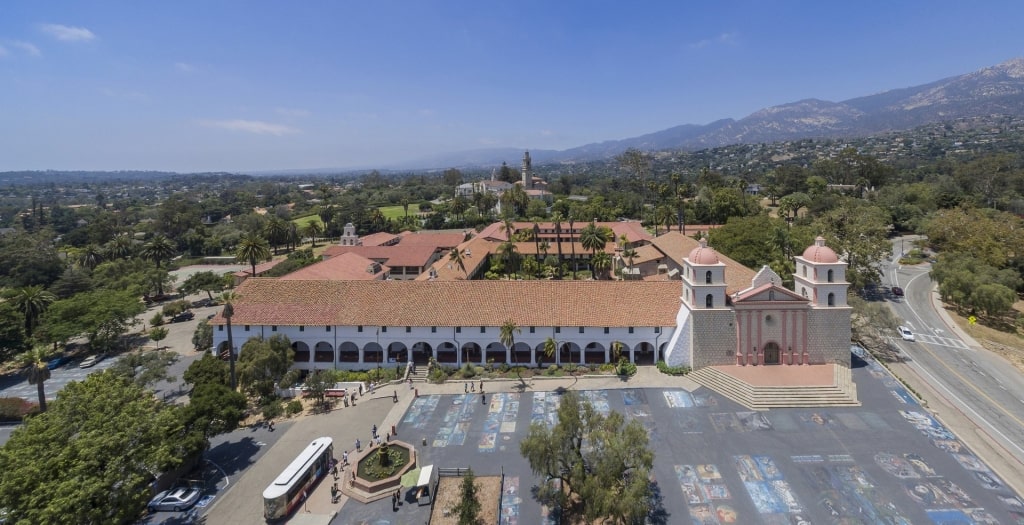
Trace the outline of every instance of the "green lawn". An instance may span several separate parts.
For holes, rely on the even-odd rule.
[[[292,220],[293,223],[297,224],[300,229],[306,227],[309,223],[314,221],[318,223],[323,227],[323,223],[318,214],[314,214],[312,215]]]
[[[405,209],[400,205],[395,206],[388,206],[379,208],[384,216],[389,219],[395,219],[404,218],[405,214]],[[411,216],[419,212],[419,208],[417,203],[413,203],[409,205],[409,215]]]

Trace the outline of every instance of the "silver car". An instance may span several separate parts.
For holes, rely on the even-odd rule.
[[[150,501],[147,507],[150,512],[161,511],[173,511],[177,512],[188,508],[192,506],[200,499],[201,491],[192,488],[180,487],[159,493]]]
[[[898,326],[898,330],[903,340],[908,341],[915,341],[915,336],[908,328],[903,326]]]

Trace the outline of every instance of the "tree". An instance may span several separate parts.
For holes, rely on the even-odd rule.
[[[27,367],[26,372],[27,379],[30,384],[36,385],[39,405],[41,412],[46,412],[47,406],[45,392],[45,381],[49,380],[51,376],[51,372],[48,366],[47,360],[47,356],[43,347],[36,347],[24,356],[24,363]]]
[[[225,283],[224,278],[211,271],[203,271],[191,275],[183,282],[179,288],[181,292],[190,295],[202,291],[207,293],[209,299],[213,300],[213,293],[220,293],[224,288]]]
[[[468,278],[468,274],[465,266],[464,259],[464,250],[461,250],[457,247],[453,247],[449,254],[449,261],[455,264],[461,269],[464,274],[464,276]]]
[[[264,398],[271,396],[274,392],[275,386],[288,371],[294,362],[294,352],[291,348],[290,340],[285,336],[278,333],[266,340],[256,337],[249,339],[243,346],[238,359],[238,376],[239,384],[245,389]]]
[[[308,394],[312,397],[317,407],[322,407],[326,406],[325,400],[327,391],[334,383],[333,371],[321,370],[315,370],[306,380],[306,386]]]
[[[507,319],[500,328],[500,340],[511,353],[513,363],[516,363],[515,342],[515,335],[521,333],[521,330],[513,320]],[[517,378],[525,385],[518,366],[515,366],[516,370]]]
[[[544,343],[543,352],[545,357],[549,359],[553,358],[557,349],[557,343],[553,337],[547,337]]]
[[[151,494],[148,488],[156,473],[174,468],[196,452],[196,443],[186,440],[178,408],[158,402],[150,392],[116,374],[103,372],[90,374],[82,381],[69,383],[60,393],[47,412],[26,420],[24,425],[13,432],[10,440],[0,451],[0,508],[5,509],[9,523],[123,523],[135,520],[144,508]]]
[[[602,251],[595,254],[592,258],[591,262],[594,272],[594,278],[597,279],[598,274],[603,273],[611,267],[611,256],[607,253]]]
[[[562,213],[555,212],[552,216],[552,220],[554,224],[556,233],[556,238],[558,257],[557,274],[559,280],[563,278],[562,269],[563,257],[562,252],[561,229],[561,222],[563,219]]]
[[[882,209],[858,199],[844,198],[838,207],[825,213],[813,225],[829,240],[828,244],[839,256],[844,258],[848,266],[846,276],[852,290],[860,290],[869,284],[876,284],[880,282],[879,264],[891,254],[891,245],[888,239],[889,217]]]
[[[57,300],[55,295],[47,291],[41,286],[26,286],[15,290],[7,296],[13,304],[24,316],[24,323],[25,333],[27,337],[31,338],[33,331],[39,319],[51,304]]]
[[[324,229],[323,224],[316,220],[310,220],[307,224],[304,229],[304,233],[310,237],[312,241],[312,247],[317,247],[316,243],[317,237],[323,233]]]
[[[157,343],[157,349],[160,349],[159,343],[167,337],[169,330],[165,327],[158,326],[151,329],[148,334],[150,339],[155,343]]]
[[[235,255],[236,259],[249,263],[252,268],[252,276],[256,278],[256,264],[270,258],[270,249],[267,240],[255,234],[245,234],[240,240],[237,247]]]
[[[169,367],[179,359],[178,353],[168,350],[155,350],[153,351],[127,353],[120,358],[108,369],[109,373],[121,376],[144,388],[148,388],[162,381],[171,382],[176,381],[176,377],[168,374]]]
[[[0,361],[4,361],[12,355],[22,351],[27,345],[27,339],[23,327],[23,319],[21,313],[17,311],[15,307],[8,302],[0,302]]]
[[[229,386],[230,379],[227,365],[220,359],[212,354],[207,353],[190,365],[183,374],[182,378],[185,383],[195,386],[206,384],[219,384],[225,386]]]
[[[475,482],[475,476],[471,468],[468,468],[463,477],[460,487],[460,497],[458,505],[454,508],[458,515],[458,525],[479,525],[479,515],[481,508],[477,493],[478,491]]]
[[[103,260],[103,251],[95,244],[88,244],[78,252],[77,263],[81,266],[86,268],[93,269]]]
[[[288,223],[283,219],[273,215],[269,220],[264,228],[264,234],[269,242],[273,246],[274,254],[276,255],[281,244],[286,243],[288,235]]]
[[[112,348],[120,336],[137,323],[136,317],[145,311],[145,307],[140,298],[129,290],[122,291],[102,289],[78,294],[69,298],[54,302],[43,317],[38,330],[44,333],[39,337],[45,341],[54,343],[65,342],[82,335],[86,336],[93,349],[101,352]]]
[[[232,292],[223,292],[222,299],[224,303],[222,314],[226,321],[228,350],[229,358],[230,386],[233,391],[237,388],[236,361],[236,354],[233,342],[232,326],[231,321],[234,312],[233,301],[238,297]]]
[[[161,262],[170,259],[176,252],[176,247],[165,235],[157,234],[141,248],[140,254],[143,258],[151,260],[155,262],[157,268],[161,268]]]
[[[511,239],[500,244],[497,251],[504,263],[504,270],[510,281],[515,275],[515,266],[518,256],[516,244]]]
[[[195,350],[197,351],[206,352],[212,348],[213,342],[213,330],[207,319],[204,319],[199,322],[191,340]]]
[[[604,249],[610,237],[608,230],[602,227],[598,227],[593,221],[581,230],[580,237],[580,243],[585,249],[593,251],[591,259],[592,267],[596,274],[596,268],[594,265],[598,249]]]
[[[610,520],[614,523],[627,524],[641,522],[650,513],[652,490],[649,480],[654,456],[648,445],[648,436],[642,425],[634,420],[627,423],[619,412],[611,412],[607,417],[595,410],[591,404],[572,390],[562,396],[556,424],[550,428],[544,423],[532,423],[528,436],[520,443],[520,452],[528,462],[533,473],[549,481],[538,488],[537,495],[542,503],[560,509],[561,515],[571,523],[581,519],[588,523],[600,520]]]

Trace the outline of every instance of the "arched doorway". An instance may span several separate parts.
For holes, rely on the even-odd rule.
[[[370,342],[365,345],[363,349],[363,364],[379,365],[383,363],[383,349],[377,342]]]
[[[467,363],[480,364],[482,359],[480,346],[476,343],[469,342],[462,345],[463,354],[461,363]]]
[[[334,363],[335,359],[335,356],[333,348],[331,344],[326,342],[318,342],[314,351],[314,361],[318,363]]]
[[[766,365],[776,365],[780,364],[780,349],[778,344],[774,342],[769,342],[764,346],[763,351],[764,357],[762,362]]]
[[[559,364],[563,365],[570,364],[580,364],[581,360],[581,349],[577,344],[570,342],[561,343],[558,354],[559,358]]]
[[[519,366],[533,365],[531,347],[526,343],[519,342],[514,345],[511,354],[512,359],[511,364]]]
[[[339,362],[354,363],[359,363],[359,348],[355,343],[349,342],[343,342],[339,347]]]
[[[458,359],[457,348],[452,342],[445,342],[438,345],[436,352],[436,359],[438,363],[457,363]]]
[[[310,350],[308,344],[304,342],[298,341],[291,344],[294,354],[294,363],[308,363],[310,360]]]
[[[507,351],[505,346],[499,342],[491,342],[486,349],[486,354],[485,363],[492,363],[496,364],[507,363]]]
[[[431,357],[433,357],[433,352],[430,344],[423,342],[417,342],[412,345],[412,358],[415,365],[427,365]]]
[[[606,350],[602,344],[596,342],[592,342],[587,344],[584,350],[584,362],[587,364],[603,364],[608,362]]]
[[[633,353],[634,363],[638,365],[655,365],[655,354],[654,347],[651,343],[643,342],[637,345]]]
[[[407,347],[402,343],[398,342],[394,342],[388,345],[388,352],[386,361],[391,364],[398,363],[407,363],[408,359],[408,352]]]

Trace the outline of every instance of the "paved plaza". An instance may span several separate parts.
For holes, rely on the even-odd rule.
[[[395,424],[400,439],[417,445],[421,465],[434,464],[440,467],[472,467],[477,475],[506,474],[501,523],[552,523],[529,493],[539,481],[519,454],[518,444],[533,422],[551,424],[561,397],[557,389],[578,390],[601,411],[616,410],[645,424],[655,455],[654,475],[659,505],[650,523],[881,524],[1024,524],[1024,502],[999,476],[925,410],[877,364],[855,359],[854,377],[863,406],[858,408],[814,409],[780,409],[755,413],[683,378],[667,377],[648,367],[627,382],[616,378],[579,379],[537,379],[521,392],[516,381],[486,382],[486,401],[477,393],[464,394],[465,384],[421,385],[418,398],[404,385],[386,388],[359,406],[301,420],[209,510],[208,523],[250,523],[259,516],[259,493],[309,440],[320,434],[334,437],[338,456],[358,437],[366,443],[373,423],[386,432]],[[345,499],[331,504],[329,475],[290,523],[375,524],[422,524],[428,520],[429,508],[408,500],[393,511],[390,498],[367,505]],[[400,395],[397,405],[390,399],[395,391]]]

